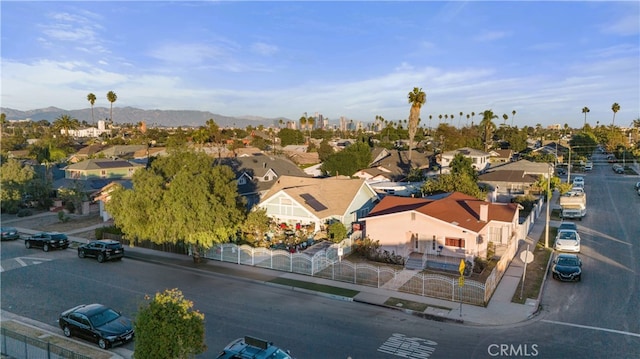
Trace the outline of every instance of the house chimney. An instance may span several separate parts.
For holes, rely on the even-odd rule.
[[[488,204],[481,204],[480,207],[480,221],[487,222],[488,222],[488,218],[489,206]]]

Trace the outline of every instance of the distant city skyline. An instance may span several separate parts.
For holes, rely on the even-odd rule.
[[[179,2],[160,1],[32,2],[2,1],[1,107],[25,111],[52,106],[70,110],[89,108],[88,93],[96,94],[95,107],[110,107],[105,94],[112,90],[119,96],[112,106],[146,109],[208,111],[226,116],[284,117],[295,121],[305,114],[320,113],[333,124],[342,118],[371,124],[378,115],[391,122],[409,118],[408,92],[419,86],[428,96],[421,112],[421,126],[437,126],[440,115],[454,116],[451,125],[467,124],[466,115],[475,112],[476,124],[483,110],[493,110],[498,125],[507,114],[507,123],[520,127],[558,124],[581,128],[585,119],[582,109],[588,106],[587,123],[611,124],[613,118],[612,103],[620,104],[614,124],[625,127],[640,116],[640,4],[636,1],[602,2],[513,2],[509,1],[395,2],[255,2],[207,1]]]

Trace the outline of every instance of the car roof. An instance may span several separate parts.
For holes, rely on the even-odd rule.
[[[557,254],[557,258],[572,258],[577,259],[579,258],[578,255],[574,254],[567,253]]]
[[[7,227],[3,226],[1,227],[0,228],[0,229],[4,231],[5,230],[16,230],[16,228],[14,227]]]
[[[95,240],[91,242],[96,243],[113,244],[119,244],[121,243],[115,240],[105,239],[101,240]]]
[[[83,314],[90,316],[96,313],[102,312],[103,311],[108,309],[110,308],[106,306],[101,304],[95,303],[91,304],[78,306],[74,308],[73,308],[72,312],[75,312]]]
[[[273,343],[260,339],[248,336],[243,337],[245,338],[239,338],[228,344],[218,358],[268,358],[280,348],[276,347]]]

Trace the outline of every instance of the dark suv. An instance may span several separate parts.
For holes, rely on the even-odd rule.
[[[96,240],[78,247],[78,255],[80,258],[91,257],[95,257],[99,263],[110,260],[121,260],[124,256],[124,248],[120,242],[112,240]]]

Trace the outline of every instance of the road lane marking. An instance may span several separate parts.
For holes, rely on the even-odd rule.
[[[15,259],[22,267],[26,267],[27,265],[22,259],[18,257],[19,258],[15,258]]]
[[[542,322],[561,325],[576,327],[580,328],[596,330],[601,331],[609,332],[617,334],[627,335],[631,336],[640,337],[640,334],[636,333],[617,330],[598,327],[583,325],[569,323],[561,322],[550,320],[544,320],[543,318]]]
[[[437,343],[431,340],[413,337],[406,337],[404,334],[394,333],[377,349],[380,352],[410,359],[425,359],[430,358],[436,348]]]

